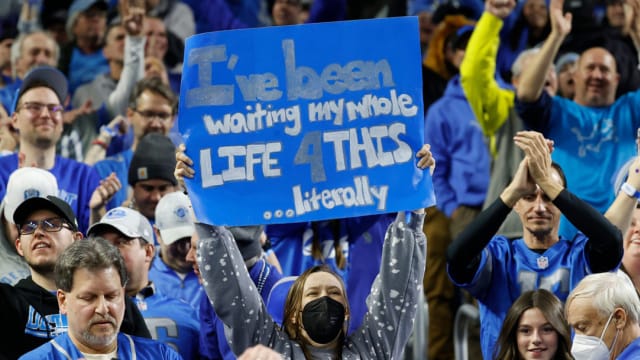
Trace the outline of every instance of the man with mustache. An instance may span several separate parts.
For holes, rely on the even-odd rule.
[[[94,166],[99,174],[109,174],[114,171],[121,183],[125,185],[128,181],[128,173],[133,155],[143,137],[151,133],[158,133],[166,136],[174,125],[178,99],[173,91],[158,78],[152,77],[138,82],[132,93],[127,111],[127,117],[132,126],[134,139],[131,148],[115,155],[98,162]],[[107,204],[107,210],[122,205],[127,198],[127,187],[122,187]],[[147,214],[143,213],[148,219],[153,219],[153,213]]]
[[[4,323],[0,330],[0,336],[3,340],[0,358],[16,359],[21,355],[67,332],[68,328],[68,317],[60,312],[55,293],[56,289],[54,269],[56,262],[66,248],[82,239],[83,235],[78,230],[77,220],[70,206],[62,199],[52,196],[30,198],[22,202],[13,213],[13,222],[17,225],[18,235],[15,244],[18,254],[22,256],[28,265],[31,276],[21,280],[14,286],[0,283],[0,317]],[[122,331],[129,334],[147,337],[151,337],[142,317],[132,301],[127,300]]]
[[[124,260],[117,249],[103,238],[92,238],[87,240],[75,242],[63,252],[55,266],[55,281],[57,289],[57,298],[61,314],[68,316],[69,331],[21,357],[21,359],[55,359],[106,358],[129,359],[182,359],[169,345],[152,340],[124,334],[120,332],[120,326],[123,320],[125,309],[125,286],[128,279]]]

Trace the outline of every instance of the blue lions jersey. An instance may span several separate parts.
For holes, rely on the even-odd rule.
[[[120,332],[117,336],[117,359],[124,360],[181,360],[182,358],[173,350],[169,346],[153,340],[127,335]],[[58,360],[81,359],[85,357],[74,344],[67,333],[65,333],[20,357],[20,360],[40,360],[45,359]]]
[[[588,240],[581,232],[571,241],[561,237],[559,241],[543,253],[539,253],[528,248],[522,238],[512,241],[502,236],[495,236],[483,251],[479,267],[471,282],[466,284],[455,284],[468,290],[479,302],[481,329],[481,345],[484,358],[490,360],[507,311],[516,299],[524,292],[541,288],[549,290],[564,302],[577,283],[591,272],[584,250]]]
[[[162,294],[156,292],[145,297],[139,293],[134,299],[154,340],[157,340],[168,345],[174,349],[185,359],[196,359],[199,355],[199,330],[200,326],[196,312],[189,304],[172,298],[167,297]],[[140,293],[151,292],[148,286]]]

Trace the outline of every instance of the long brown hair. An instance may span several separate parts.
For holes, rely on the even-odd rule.
[[[323,235],[322,226],[326,226],[329,230],[333,238],[333,245],[335,253],[335,259],[336,265],[339,269],[344,270],[347,262],[343,252],[341,241],[340,243],[341,235],[340,237],[341,224],[340,220],[334,220],[336,219],[323,222],[312,222],[311,225],[313,232],[311,255],[313,259],[319,260],[323,262],[327,261],[324,257],[322,245],[322,233]]]
[[[326,272],[331,274],[337,278],[341,286],[341,288],[346,300],[346,289],[342,278],[333,271],[327,265],[319,265],[308,269],[299,276],[292,285],[288,293],[285,304],[285,308],[282,323],[284,329],[291,340],[294,340],[301,344],[306,359],[311,359],[308,349],[309,343],[302,337],[300,332],[302,319],[301,315],[302,307],[303,292],[306,281],[312,274],[320,272]],[[348,325],[346,321],[341,336],[340,343],[342,345]],[[345,308],[345,314],[350,314],[348,301],[346,301]],[[337,350],[340,354],[342,348],[340,345]]]
[[[559,299],[552,293],[544,289],[539,289],[523,293],[512,305],[508,311],[498,338],[493,358],[503,360],[517,360],[521,358],[518,350],[517,341],[517,331],[520,320],[525,311],[535,308],[539,309],[558,335],[558,347],[553,358],[555,360],[573,360],[571,353],[571,336],[569,326],[564,316],[563,306]]]

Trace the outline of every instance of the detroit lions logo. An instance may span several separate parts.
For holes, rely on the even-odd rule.
[[[66,315],[60,314],[52,314],[43,316],[31,306],[29,308],[29,314],[25,328],[25,333],[35,337],[49,339],[53,338],[63,333],[67,332],[68,328],[67,318]]]
[[[30,189],[26,189],[23,194],[23,199],[26,200],[34,197],[38,197],[40,196],[40,192],[38,189],[32,188],[28,188]]]
[[[577,142],[579,143],[578,152],[578,157],[585,157],[588,151],[599,153],[603,143],[617,141],[614,130],[613,119],[605,119],[596,124],[590,134],[584,135],[580,132],[580,127],[575,127],[571,128],[571,132],[575,134]]]
[[[183,218],[187,215],[187,209],[183,207],[180,207],[176,209],[175,212],[174,212],[177,217],[182,219]]]

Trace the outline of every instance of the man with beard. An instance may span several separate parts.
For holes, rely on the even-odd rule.
[[[55,68],[42,66],[32,70],[27,74],[18,91],[12,110],[12,125],[19,133],[19,152],[0,158],[0,184],[6,184],[11,172],[23,165],[41,168],[50,171],[57,179],[59,190],[59,197],[69,203],[77,216],[79,230],[84,234],[92,220],[101,218],[105,204],[121,186],[114,174],[109,174],[101,181],[97,172],[85,164],[56,155],[56,146],[60,139],[63,129],[63,103],[67,96],[67,81],[63,74]],[[5,196],[5,186],[0,185],[0,198]]]
[[[504,317],[512,303],[524,292],[541,288],[553,292],[561,301],[565,301],[570,292],[587,274],[617,270],[623,251],[621,229],[627,228],[639,194],[636,189],[640,186],[640,174],[637,170],[640,161],[630,168],[628,181],[605,216],[567,190],[565,177],[560,167],[551,161],[551,144],[539,132],[518,132],[514,139],[517,146],[523,150],[525,155],[511,181],[503,191],[499,198],[470,223],[449,247],[447,252],[448,272],[454,284],[467,290],[478,300],[480,311],[481,344],[483,357],[489,359],[492,355]],[[518,214],[522,223],[523,236],[513,240],[495,233],[512,209]],[[574,238],[567,238],[558,233],[561,214],[565,215],[580,231]]]
[[[78,230],[77,220],[70,206],[60,198],[49,196],[47,198],[35,197],[26,200],[17,207],[13,214],[13,220],[17,226],[19,236],[15,241],[16,249],[28,264],[31,276],[18,282],[15,286],[0,283],[0,316],[3,320],[3,325],[0,329],[0,336],[3,340],[0,358],[16,359],[21,355],[68,331],[68,320],[66,315],[60,313],[55,294],[56,289],[54,269],[56,262],[64,250],[84,236]],[[151,337],[142,317],[130,299],[127,303],[122,329],[123,332],[139,336]]]
[[[55,284],[57,288],[57,298],[61,315],[66,315],[68,319],[68,332],[63,334],[21,357],[21,359],[72,359],[91,358],[144,359],[182,359],[173,349],[165,344],[151,340],[128,335],[119,332],[124,316],[126,295],[124,287],[127,282],[127,271],[124,260],[117,249],[104,239],[96,238],[77,242],[68,247],[60,257],[55,268]]]
[[[98,173],[108,175],[114,171],[122,184],[127,183],[129,169],[133,155],[142,139],[146,134],[153,133],[167,135],[174,124],[177,107],[177,98],[170,88],[158,78],[152,77],[138,82],[132,93],[127,111],[127,117],[132,126],[134,138],[132,148],[98,162],[94,166]],[[121,205],[128,199],[127,188],[123,186],[107,204],[108,210]],[[154,219],[155,204],[150,213],[140,210],[149,219]]]

